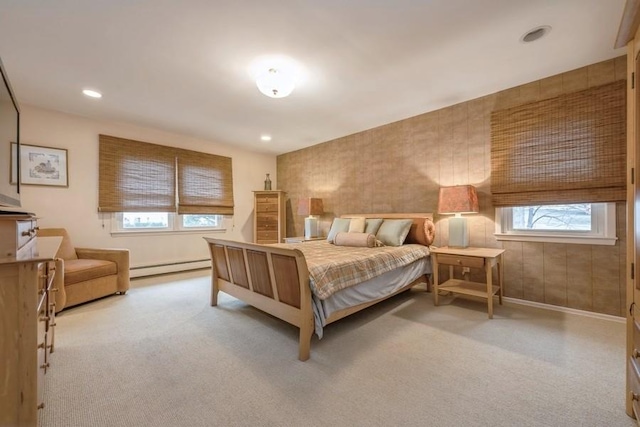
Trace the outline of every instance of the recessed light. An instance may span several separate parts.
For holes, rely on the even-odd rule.
[[[519,40],[524,43],[529,43],[538,40],[543,37],[551,31],[551,26],[546,25],[540,26],[533,29],[525,33]]]
[[[82,90],[83,94],[89,97],[96,98],[101,98],[102,96],[102,94],[101,93],[94,90],[86,89]]]
[[[268,135],[261,135],[260,140],[261,138],[261,140],[266,142],[271,141],[272,137]]]

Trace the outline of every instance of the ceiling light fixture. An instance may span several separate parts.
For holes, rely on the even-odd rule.
[[[293,77],[281,69],[272,67],[262,73],[257,77],[256,82],[258,89],[265,95],[272,98],[282,98],[291,94],[295,87],[295,85]]]
[[[261,140],[266,142],[271,141],[272,137],[268,135],[262,135],[260,139],[261,139]]]
[[[524,43],[529,43],[538,40],[548,34],[551,30],[551,26],[546,25],[540,26],[533,29],[525,33],[519,40]]]
[[[102,94],[101,93],[94,90],[86,89],[82,90],[83,94],[89,97],[96,98],[101,98],[102,96]]]

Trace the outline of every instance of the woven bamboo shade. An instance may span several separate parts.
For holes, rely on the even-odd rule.
[[[178,157],[178,214],[217,214],[232,215],[234,211],[232,170],[232,162],[231,158],[185,150],[180,150]]]
[[[621,80],[616,82],[557,97],[494,112],[491,117],[491,165],[492,169],[491,182],[492,201],[494,206],[506,206],[625,201],[626,195],[626,81]]]
[[[175,199],[175,156],[173,148],[103,135],[99,135],[99,203],[98,210],[102,212],[176,212]]]
[[[99,203],[98,210],[102,212],[173,212],[199,214],[233,214],[233,190],[231,160],[230,158],[165,146],[104,135],[99,135]]]

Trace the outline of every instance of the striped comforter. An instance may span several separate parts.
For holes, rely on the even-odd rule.
[[[429,253],[428,247],[416,244],[405,245],[398,247],[380,247],[374,248],[339,246],[334,245],[323,240],[292,244],[277,244],[276,246],[300,250],[304,255],[309,269],[311,289],[318,298],[325,299],[340,290],[357,284],[402,266],[407,265],[421,258],[427,257]]]

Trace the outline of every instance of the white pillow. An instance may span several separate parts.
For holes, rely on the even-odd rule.
[[[363,233],[365,230],[365,218],[363,217],[358,217],[354,218],[351,218],[348,231],[350,233]]]

